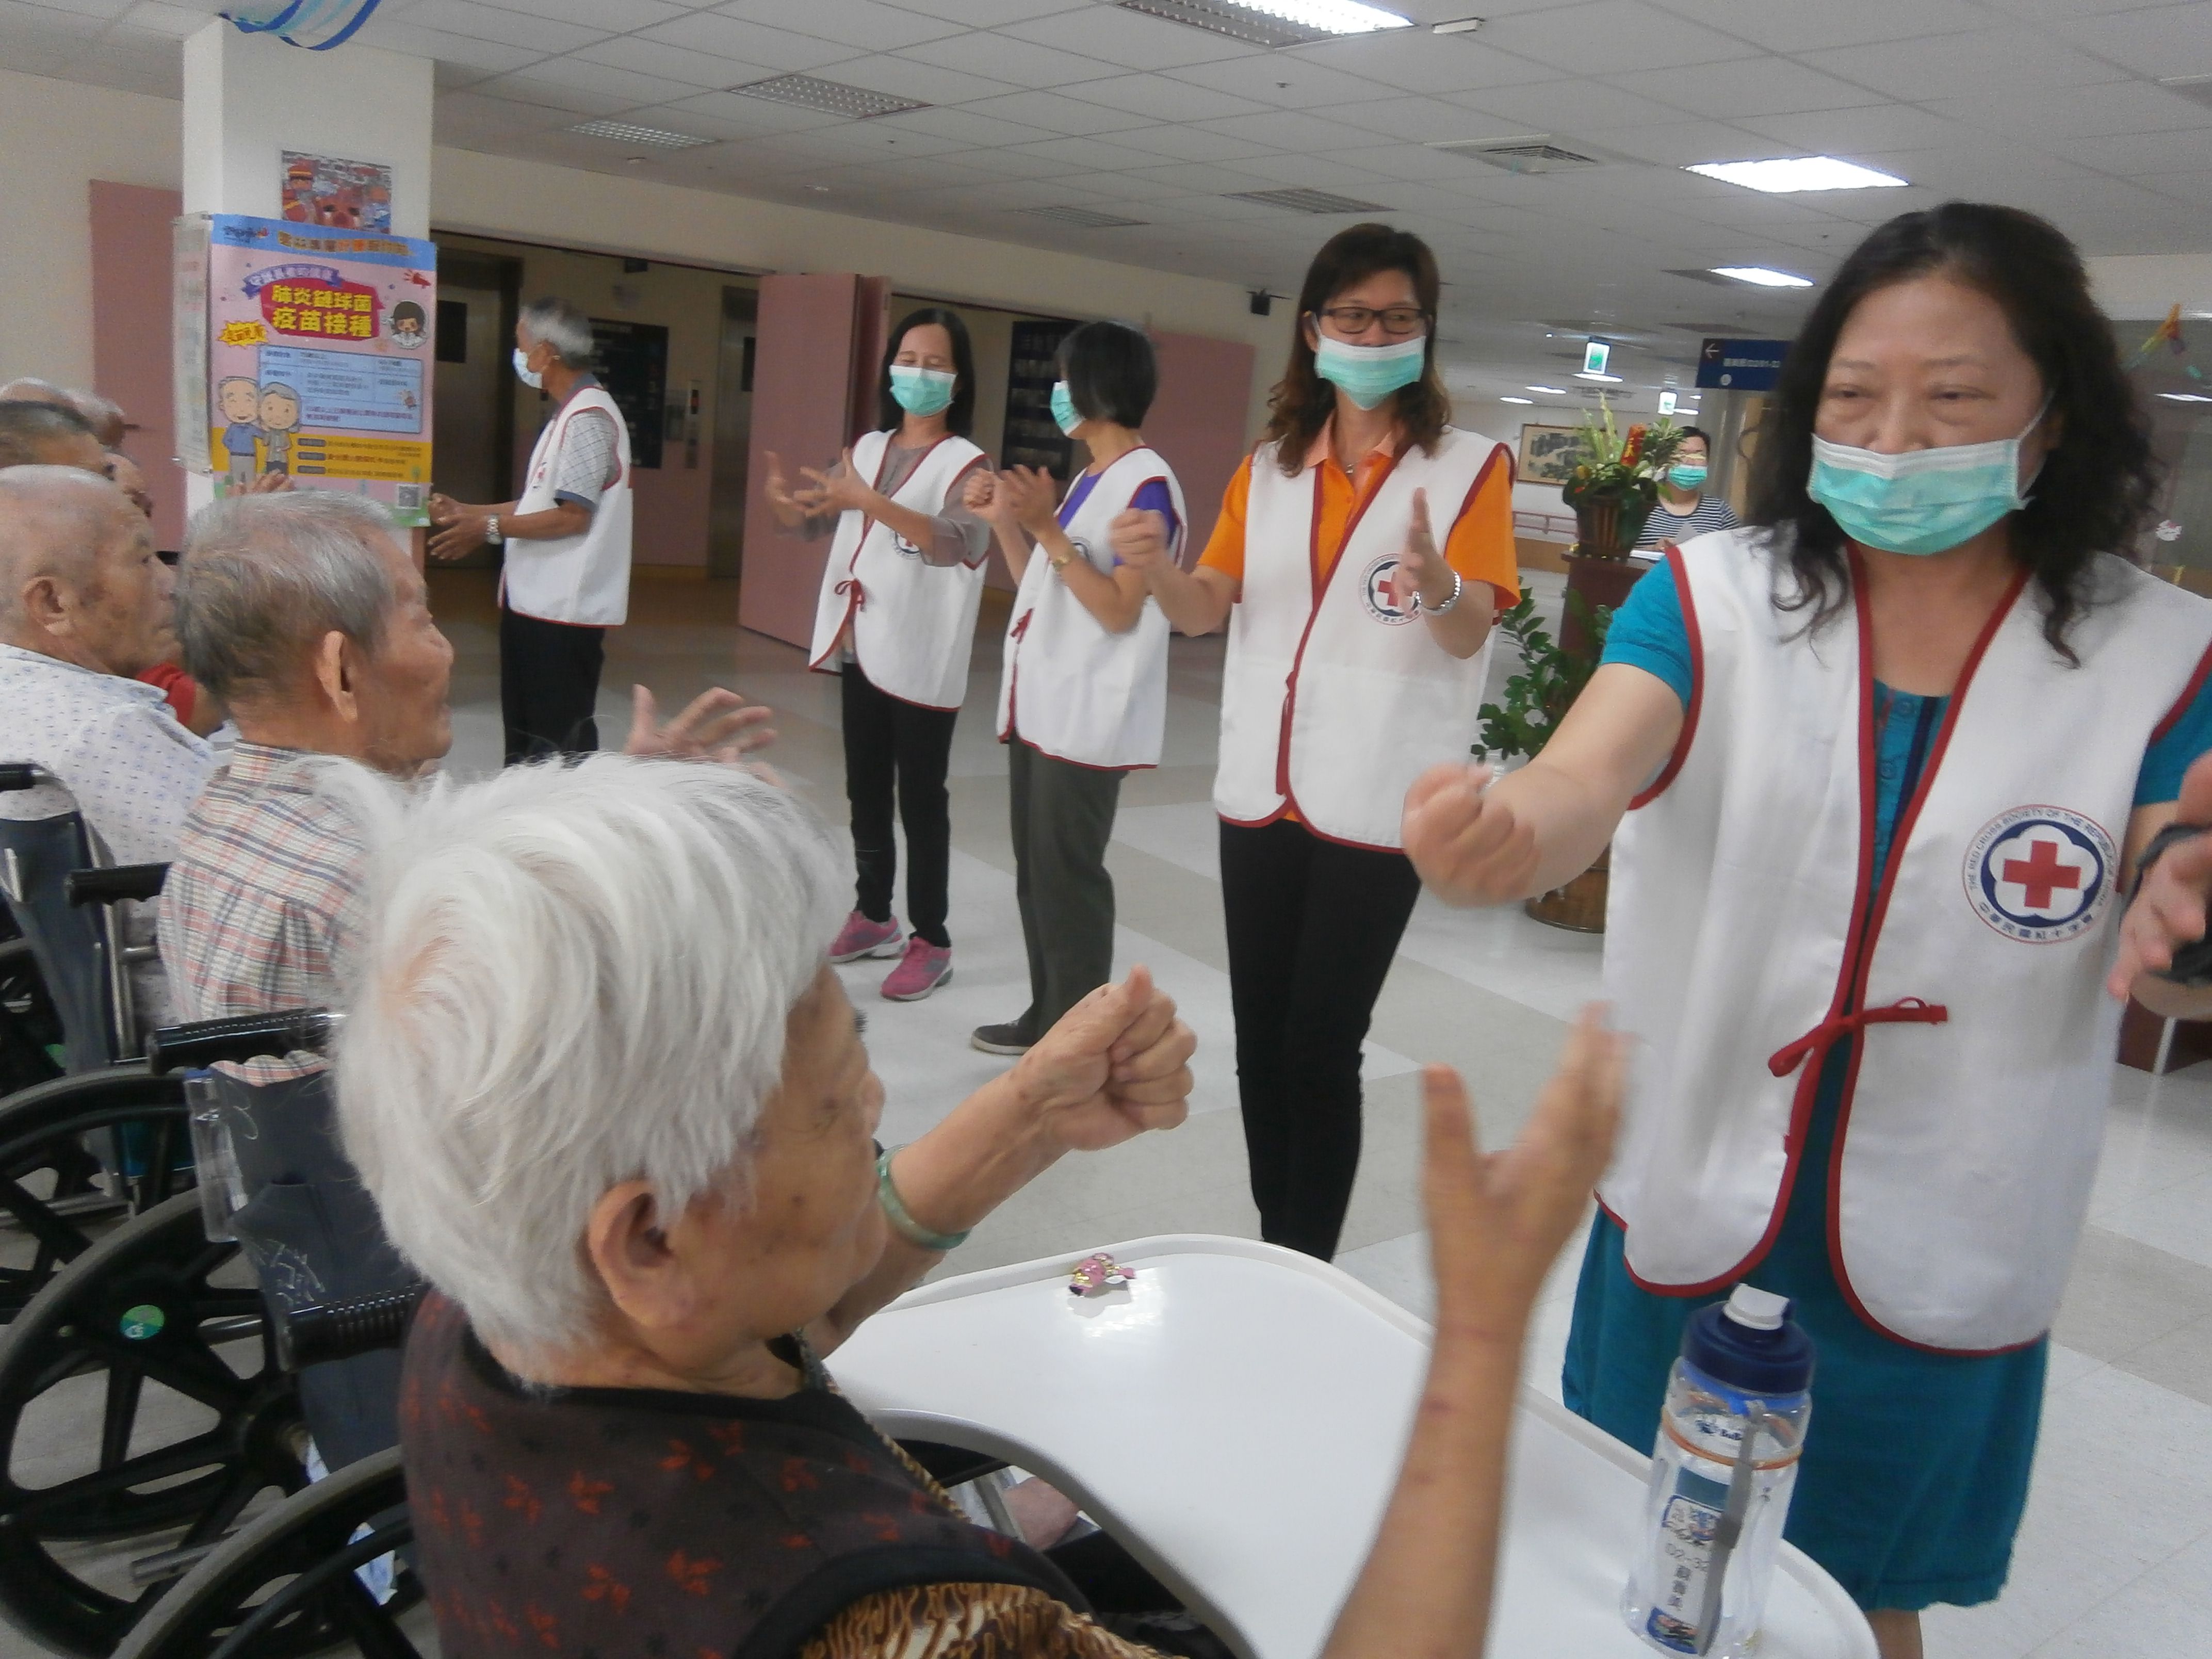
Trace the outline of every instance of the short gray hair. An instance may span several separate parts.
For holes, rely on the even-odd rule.
[[[738,767],[603,755],[572,765],[527,764],[465,785],[441,781],[414,791],[344,762],[330,763],[322,786],[365,831],[364,934],[350,969],[349,1017],[336,1060],[344,1147],[377,1200],[391,1242],[493,1341],[541,1360],[585,1343],[605,1301],[580,1248],[592,1209],[616,1183],[646,1181],[665,1218],[750,1164],[748,1141],[783,1072],[787,1019],[818,972],[845,903],[841,868],[822,819],[793,794]]]
[[[596,349],[589,319],[580,308],[558,297],[547,296],[526,306],[519,314],[522,330],[531,341],[550,344],[564,366],[578,369],[588,368],[593,360]]]
[[[200,510],[191,521],[176,582],[177,630],[185,671],[217,696],[228,699],[240,686],[283,686],[299,670],[306,653],[329,631],[340,632],[368,653],[376,649],[397,595],[378,545],[394,536],[388,512],[363,497],[330,490],[302,490],[287,494],[227,496]]]

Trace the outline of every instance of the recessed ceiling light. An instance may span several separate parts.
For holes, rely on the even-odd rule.
[[[732,88],[738,94],[800,106],[824,112],[862,119],[929,107],[928,104],[801,74],[787,74]]]
[[[1381,204],[1310,188],[1296,187],[1228,193],[1227,199],[1238,199],[1311,215],[1327,215],[1388,212],[1392,210]]]
[[[1908,180],[1830,156],[1815,156],[1697,164],[1685,169],[1698,174],[1769,193],[1905,186]]]
[[[1078,206],[1067,205],[1018,209],[1013,211],[1083,228],[1128,228],[1140,226],[1146,222],[1120,216]]]
[[[1547,386],[1530,385],[1525,387],[1526,390],[1548,395],[1561,396],[1567,395],[1567,389]]]
[[[1791,273],[1761,266],[1711,267],[1712,274],[1741,283],[1758,286],[1779,289],[1794,289],[1808,288],[1814,285],[1810,279]]]
[[[2167,400],[2186,403],[2212,403],[2212,397],[2202,394],[2181,392],[2160,392],[2158,396]]]
[[[1408,27],[1411,21],[1402,15],[1353,0],[1115,0],[1123,9],[1181,23],[1255,45],[1279,47]]]
[[[645,144],[672,149],[685,149],[709,144],[714,141],[688,135],[613,120],[596,119],[571,125],[568,130],[584,136],[611,140],[632,145]]]
[[[1522,397],[1507,395],[1499,397],[1498,402],[1516,404],[1533,404],[1534,399]]]
[[[1624,377],[1610,374],[1589,372],[1578,372],[1574,378],[1583,380],[1611,384],[1620,383]]]

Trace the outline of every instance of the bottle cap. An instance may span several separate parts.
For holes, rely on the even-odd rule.
[[[1684,1360],[1715,1382],[1747,1395],[1771,1397],[1801,1393],[1809,1387],[1814,1366],[1814,1344],[1801,1326],[1789,1317],[1789,1299],[1746,1285],[1739,1285],[1727,1304],[1709,1304],[1692,1313],[1684,1327],[1681,1352]]]

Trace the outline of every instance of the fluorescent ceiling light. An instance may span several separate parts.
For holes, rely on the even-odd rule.
[[[1255,45],[1271,47],[1297,46],[1320,40],[1410,27],[1409,18],[1354,0],[1115,0],[1123,9],[1181,23]]]
[[[1523,389],[1547,395],[1561,396],[1567,395],[1567,389],[1547,386],[1530,385]]]
[[[1381,213],[1393,211],[1385,205],[1303,186],[1229,193],[1224,199],[1238,199],[1310,215],[1346,215],[1355,213]]]
[[[1587,372],[1578,372],[1575,377],[1579,380],[1611,384],[1622,382],[1623,377],[1610,374]]]
[[[1124,216],[1074,205],[1019,208],[1013,211],[1084,228],[1132,228],[1142,225],[1146,222]]]
[[[1816,156],[1697,164],[1685,169],[1698,174],[1769,193],[1905,186],[1908,180],[1830,156]]]
[[[568,130],[581,135],[611,140],[626,144],[642,144],[672,149],[704,146],[714,141],[692,136],[613,120],[595,119],[572,125]]]
[[[1507,404],[1533,404],[1534,399],[1528,398],[1508,395],[1500,397],[1498,401]]]
[[[1812,281],[1801,276],[1762,266],[1711,267],[1712,274],[1748,284],[1777,289],[1794,289],[1808,288],[1814,285]]]
[[[931,106],[926,103],[802,74],[787,74],[729,88],[740,94],[791,104],[860,120]]]
[[[2186,403],[2212,403],[2212,397],[2201,394],[2181,392],[2163,392],[2156,395],[2167,400]]]

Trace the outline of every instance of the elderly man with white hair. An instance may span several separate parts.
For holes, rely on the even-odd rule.
[[[155,552],[147,520],[111,482],[70,465],[0,468],[0,760],[33,763],[59,782],[0,797],[0,817],[42,819],[76,809],[114,863],[167,863],[175,856],[186,813],[216,764],[209,745],[178,722],[160,690],[133,678],[173,656],[173,574]],[[167,989],[160,963],[145,960],[133,969],[140,1021],[157,1024],[167,1013]],[[159,901],[127,906],[124,931],[130,944],[152,941]]]
[[[431,497],[430,556],[450,561],[488,543],[504,550],[501,588],[501,694],[508,763],[545,752],[586,752],[599,748],[594,708],[604,654],[605,630],[626,621],[631,557],[630,453],[627,428],[618,406],[590,372],[595,349],[589,318],[568,301],[548,297],[524,307],[516,325],[514,366],[520,379],[552,399],[553,409],[533,448],[521,497],[489,507],[459,503],[439,493]]]
[[[1055,1558],[975,1527],[830,1386],[820,1360],[1000,1203],[1067,1152],[1101,1150],[1183,1120],[1194,1039],[1141,967],[1079,1003],[1018,1060],[911,1145],[880,1153],[873,1139],[884,1098],[826,949],[845,911],[838,860],[822,822],[796,797],[735,769],[599,757],[411,796],[354,773],[330,780],[369,829],[368,920],[337,1070],[343,1139],[398,1246],[434,1286],[410,1334],[399,1414],[420,1562],[446,1659],[480,1659],[532,1635],[568,1652],[792,1654],[817,1659],[1132,1659],[1146,1652],[1095,1621]],[[1587,1022],[1519,1147],[1480,1158],[1463,1088],[1443,1067],[1430,1072],[1427,1192],[1440,1303],[1432,1370],[1397,1495],[1326,1652],[1333,1659],[1480,1652],[1487,1620],[1507,1434],[1529,1306],[1607,1153],[1620,1068],[1611,1042]]]

